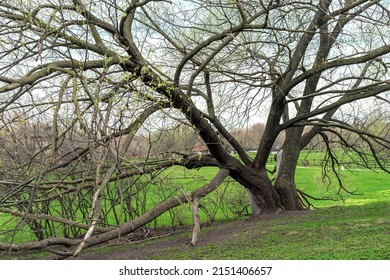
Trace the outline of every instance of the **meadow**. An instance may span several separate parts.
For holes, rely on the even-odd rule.
[[[159,250],[146,257],[150,259],[179,259],[190,260],[194,259],[245,260],[260,260],[264,259],[275,260],[390,260],[390,202],[374,202],[362,205],[325,207],[302,214],[276,216],[272,218],[267,217],[249,218],[228,223],[223,223],[203,229],[199,245],[192,248],[188,246],[178,245],[174,247],[161,246]],[[109,258],[129,259],[129,252],[149,251],[151,243],[112,247],[108,253]],[[190,232],[174,237],[183,244],[185,240],[190,240]],[[120,254],[121,250],[127,253]],[[217,234],[219,239],[214,239]]]
[[[340,189],[335,175],[323,176],[323,169],[318,166],[298,166],[296,174],[296,183],[300,189],[314,196],[331,198],[332,200],[308,200],[316,207],[305,213],[288,213],[271,217],[267,216],[253,217],[243,216],[226,209],[235,204],[246,203],[244,190],[233,183],[220,187],[219,192],[234,200],[230,200],[230,206],[224,205],[225,211],[218,211],[215,217],[217,222],[203,228],[198,246],[185,246],[191,238],[190,227],[179,228],[173,237],[138,244],[120,245],[104,249],[93,249],[86,253],[85,258],[93,258],[98,255],[108,259],[181,259],[185,260],[200,259],[238,259],[325,260],[390,260],[390,174],[377,170],[367,170],[357,166],[338,171],[343,185],[351,194]],[[188,187],[200,186],[202,176],[208,173],[207,178],[217,171],[211,169],[198,172],[178,169],[172,170],[166,176],[179,176]],[[204,202],[206,208],[213,205],[209,200],[216,200],[218,191]],[[303,155],[305,159],[313,157],[317,160],[321,159],[319,154]],[[203,214],[202,220],[207,222],[208,216]],[[198,180],[189,180],[194,175]],[[190,212],[187,219],[191,223]]]
[[[323,160],[324,154],[320,152],[304,152],[300,155],[300,162],[305,161],[311,163],[307,166],[299,164],[296,171],[296,185],[302,191],[318,199],[308,198],[312,208],[322,208],[338,206],[348,206],[361,205],[376,202],[390,202],[390,175],[378,169],[366,169],[355,163],[350,163],[357,157],[339,154],[340,162],[345,162],[344,171],[341,167],[336,170],[342,182],[342,189],[336,176],[329,167],[324,169],[320,164]],[[232,180],[227,179],[215,192],[202,199],[201,218],[205,223],[209,220],[215,221],[233,220],[238,217],[251,214],[248,195],[246,190]],[[199,170],[189,170],[179,167],[172,167],[164,173],[166,183],[165,187],[185,191],[192,190],[207,183],[217,172],[217,168],[203,168]],[[180,208],[173,209],[170,216],[163,215],[155,221],[156,226],[192,224],[191,214],[189,205],[184,205]],[[274,169],[274,162],[271,158],[267,165],[268,170]]]
[[[296,173],[296,184],[299,189],[321,200],[309,199],[309,202],[315,206],[315,210],[308,215],[291,218],[278,217],[276,225],[273,221],[263,221],[261,225],[262,230],[255,227],[242,231],[234,245],[218,245],[208,244],[190,251],[162,250],[160,255],[155,255],[154,258],[162,258],[162,254],[171,258],[214,258],[218,259],[235,258],[254,258],[259,251],[240,253],[243,243],[253,240],[255,249],[260,241],[263,245],[261,254],[263,258],[323,259],[352,258],[389,258],[387,251],[390,234],[390,175],[380,170],[369,170],[356,166],[337,171],[347,191],[340,189],[336,176],[330,172],[324,177],[324,169],[314,164],[305,165],[299,164]],[[164,171],[159,178],[140,193],[134,205],[139,207],[139,213],[143,213],[165,198],[193,190],[207,183],[218,170],[214,168],[203,168],[199,170],[189,170],[175,166]],[[236,223],[248,218],[250,214],[247,191],[229,178],[217,190],[201,200],[200,216],[202,224]],[[192,223],[192,215],[189,204],[184,204],[165,213],[149,224],[148,228],[170,227],[175,228],[190,227]],[[8,242],[17,221],[11,219],[5,214],[0,214],[0,227],[4,234],[0,238]],[[29,241],[36,239],[26,226],[14,234],[13,242]],[[302,154],[302,159],[311,162],[320,161],[324,155],[318,153]],[[115,218],[112,213],[105,216],[108,223],[115,224]],[[363,240],[370,241],[361,249],[352,249]],[[104,210],[112,209],[112,205],[107,201]],[[188,238],[191,231],[187,229],[184,235]],[[212,255],[205,255],[204,250],[212,252]],[[312,247],[309,254],[306,250],[307,246]],[[273,162],[269,162],[269,169],[273,168]],[[209,229],[205,228],[202,234],[206,234]],[[253,237],[261,235],[261,240]],[[210,250],[216,246],[219,250]],[[378,238],[384,241],[377,243]]]

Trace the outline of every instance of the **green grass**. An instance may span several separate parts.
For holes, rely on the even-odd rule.
[[[245,218],[240,218],[217,203],[222,197],[226,203],[230,199],[237,199],[238,192],[246,192],[235,183],[228,181],[209,196],[202,199],[201,222],[210,220],[210,212],[215,211],[215,221],[230,222],[213,224],[218,228],[230,225],[237,229],[220,237],[221,241],[192,248],[182,244],[174,248],[164,249],[149,258],[156,259],[343,259],[390,259],[390,175],[383,172],[358,169],[350,169],[339,173],[347,189],[357,192],[355,196],[342,191],[343,200],[333,201],[311,200],[318,208],[307,214],[267,219],[246,223]],[[173,167],[164,172],[164,179],[158,184],[151,186],[147,207],[151,208],[159,196],[163,196],[161,187],[168,194],[192,190],[204,184],[217,172],[217,168],[208,168],[200,170],[188,170],[178,167]],[[314,196],[341,199],[335,194],[339,189],[335,175],[330,175],[324,182],[321,168],[313,166],[304,167],[299,166],[296,173],[296,183],[299,188]],[[183,224],[191,225],[192,221],[189,205],[184,205],[161,216],[151,225],[164,226],[172,225],[171,216],[176,214],[176,225]],[[138,245],[108,247],[100,252],[105,253],[111,250],[131,250],[139,248],[147,248],[149,241]],[[30,232],[25,228],[15,236],[15,240],[26,241],[33,239]],[[7,222],[9,215],[0,214],[0,227],[12,229],[14,221]],[[183,233],[169,237],[190,240],[191,228],[189,227]],[[210,234],[216,227],[202,228],[200,240]],[[47,253],[33,256],[12,256],[12,258],[47,258]],[[244,204],[247,198],[243,196]],[[5,258],[10,259],[8,254]]]
[[[316,197],[329,197],[338,201],[310,200],[316,207],[323,208],[340,205],[348,206],[365,205],[370,203],[385,202],[390,201],[390,175],[381,171],[374,172],[369,170],[357,169],[346,170],[343,172],[339,171],[344,185],[349,191],[353,191],[357,195],[352,195],[342,190],[337,196],[339,188],[336,176],[331,175],[323,180],[322,169],[316,166],[310,166],[306,167],[298,166],[296,174],[296,184],[299,189]],[[174,166],[163,172],[161,180],[150,186],[145,198],[146,204],[146,210],[150,209],[165,198],[193,190],[207,183],[217,172],[217,168],[203,168],[199,170],[188,170],[178,166]],[[230,221],[238,218],[239,214],[247,214],[249,211],[247,193],[242,187],[229,179],[213,193],[201,200],[202,206],[200,213],[202,222],[212,221]],[[192,225],[192,216],[189,204],[185,204],[162,215],[150,224],[150,227]],[[30,241],[36,239],[25,225],[14,237],[14,242]],[[17,222],[13,220],[9,221],[10,216],[6,214],[0,214],[0,230],[12,230]],[[323,153],[302,153],[302,159],[323,159]],[[5,240],[6,234],[0,237],[0,242],[10,241],[9,237]],[[113,215],[109,215],[108,219],[110,224],[114,224]],[[273,165],[269,163],[269,169],[272,169]],[[119,213],[119,205],[116,209]]]
[[[347,191],[341,190],[335,175],[330,174],[328,179],[323,177],[321,169],[317,167],[301,167],[297,169],[296,176],[296,183],[298,188],[316,197],[330,197],[339,201],[309,200],[318,207],[326,207],[338,205],[361,205],[374,202],[382,202],[390,201],[390,175],[382,171],[360,170],[346,170],[340,174],[344,187],[350,192],[354,192],[350,195]]]
[[[279,215],[272,219],[259,217],[241,219],[227,223],[218,223],[206,228],[202,228],[199,245],[193,247],[186,245],[184,240],[191,240],[191,228],[179,230],[177,234],[167,238],[135,244],[120,245],[98,248],[89,248],[83,253],[88,254],[93,253],[108,254],[119,252],[149,251],[149,245],[154,248],[147,259],[193,260],[197,259],[210,260],[241,260],[257,260],[261,259],[280,260],[390,260],[390,201],[362,205],[340,206],[317,209],[291,216]],[[46,253],[40,253],[31,255],[8,255],[0,256],[0,259],[43,259],[51,257]],[[155,245],[160,242],[172,240],[178,246],[172,247],[162,247],[160,251],[155,251]],[[202,244],[211,235],[218,236],[218,240],[210,243]],[[123,258],[128,259],[124,253]]]
[[[194,248],[185,248],[167,249],[152,257],[152,259],[297,259],[317,259],[321,260],[332,259],[368,259],[372,260],[383,259],[390,259],[390,213],[390,202],[385,202],[362,205],[329,208],[314,210],[308,214],[285,217],[269,220],[261,220],[255,223],[239,224],[240,231],[224,237],[220,242],[203,246],[201,245]]]

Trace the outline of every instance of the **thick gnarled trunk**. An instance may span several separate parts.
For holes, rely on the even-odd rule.
[[[299,145],[296,145],[296,141],[293,139],[299,139],[302,132],[302,128],[295,128],[287,131],[287,140],[284,145],[283,149],[281,153],[279,165],[275,183],[275,187],[279,194],[281,198],[282,205],[283,205],[285,210],[301,210],[305,208],[302,204],[301,200],[298,193],[295,183],[295,173],[299,155],[300,149]]]
[[[282,176],[282,177],[276,181],[275,187],[279,194],[281,198],[281,202],[285,210],[302,210],[306,207],[303,206],[298,194],[294,180],[290,178],[287,176]]]
[[[283,210],[284,208],[282,204],[281,198],[278,192],[274,187],[270,179],[267,175],[265,170],[258,170],[254,168],[247,166],[241,166],[236,169],[231,170],[230,176],[234,179],[247,189],[250,195],[251,203],[253,214],[257,214],[265,212],[273,212]]]

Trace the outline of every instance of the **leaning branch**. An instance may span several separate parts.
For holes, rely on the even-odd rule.
[[[14,216],[26,218],[30,220],[36,220],[34,219],[51,221],[68,225],[69,226],[85,229],[89,229],[89,225],[73,221],[62,217],[58,217],[50,215],[44,214],[28,214],[2,207],[0,207],[0,212],[10,214]],[[96,227],[96,231],[99,232],[107,232],[111,230],[110,228],[100,227]]]
[[[225,169],[220,169],[218,173],[215,176],[209,183],[198,189],[192,193],[192,204],[193,220],[194,224],[193,233],[191,244],[194,245],[197,243],[199,234],[200,232],[200,220],[198,211],[200,198],[213,191],[218,187],[229,174],[229,170]]]
[[[142,227],[144,225],[152,221],[167,211],[182,204],[191,202],[193,197],[203,197],[210,193],[229,175],[229,171],[226,169],[220,169],[216,176],[210,181],[210,183],[203,186],[190,193],[184,193],[178,196],[169,199],[156,206],[139,217],[116,228],[107,232],[91,236],[83,245],[83,249],[106,242],[113,239],[119,238],[124,235],[131,233]],[[51,238],[40,241],[30,242],[16,244],[10,244],[0,243],[0,250],[7,251],[11,251],[34,250],[39,249],[51,251],[51,247],[56,246],[61,246],[74,248],[73,251],[81,245],[82,240],[78,239],[62,238]],[[70,256],[75,254],[72,250],[65,252],[60,252],[56,249],[57,254]]]

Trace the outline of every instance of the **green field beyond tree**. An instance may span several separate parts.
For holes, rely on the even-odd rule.
[[[351,259],[372,260],[390,260],[390,174],[377,170],[367,170],[360,168],[353,168],[349,170],[340,171],[340,175],[343,180],[345,189],[355,194],[350,194],[345,191],[339,191],[339,187],[334,175],[329,177],[323,177],[321,166],[313,166],[301,167],[296,172],[297,184],[302,191],[309,192],[318,197],[327,197],[335,200],[309,200],[316,207],[308,213],[275,217],[275,219],[259,218],[254,222],[250,217],[239,217],[228,211],[229,205],[222,205],[220,211],[214,216],[221,221],[231,217],[229,222],[223,222],[203,229],[200,239],[204,241],[194,248],[180,245],[175,248],[162,246],[161,250],[151,254],[146,258],[155,259],[287,259],[347,260]],[[87,252],[106,254],[110,257],[126,258],[125,252],[148,250],[148,246],[152,246],[160,241],[151,241],[145,243],[98,250],[92,250]],[[241,189],[237,186],[229,185],[224,195],[231,204],[236,203],[234,207],[230,205],[231,209],[238,209],[241,201]],[[194,171],[178,170],[171,170],[169,175],[198,176],[199,180],[186,182],[188,187],[194,187],[201,182],[201,175]],[[220,186],[212,198],[205,198],[203,209],[212,208],[215,203],[218,192],[223,193],[225,186]],[[169,238],[189,241],[191,237],[191,229],[187,228],[182,233]],[[188,206],[184,206],[188,213],[184,221],[191,223],[191,214]],[[213,243],[205,241],[209,239],[215,238],[215,234],[219,234],[219,242]],[[209,214],[203,212],[202,221],[206,223]],[[167,217],[160,217],[159,222],[163,224]],[[209,169],[210,176],[217,171]],[[176,213],[183,215],[183,210]],[[202,169],[203,176],[208,177]],[[113,251],[124,252],[114,254]]]
[[[355,167],[339,169],[338,173],[345,189],[341,189],[335,175],[330,172],[324,177],[324,169],[319,166],[310,165],[310,162],[321,160],[319,152],[302,156],[302,160],[310,161],[308,166],[298,166],[296,173],[296,182],[300,190],[320,199],[307,199],[313,206],[310,214],[298,215],[292,219],[281,216],[274,220],[264,220],[258,228],[252,225],[249,230],[243,225],[243,231],[235,234],[237,242],[221,245],[208,245],[183,252],[174,250],[162,251],[161,255],[155,255],[154,258],[167,258],[244,259],[260,258],[285,259],[389,259],[390,231],[390,175],[380,170],[369,170]],[[228,179],[216,191],[201,200],[200,214],[202,223],[221,224],[242,222],[250,218],[250,209],[246,190]],[[187,192],[205,184],[217,172],[217,168],[203,168],[199,170],[189,170],[179,167],[172,167],[161,173],[161,179],[147,189],[143,198],[145,204],[138,203],[140,213],[147,211],[159,200],[183,192]],[[189,204],[184,204],[167,212],[148,225],[149,228],[170,227],[179,228],[188,227],[182,234],[190,239],[192,216]],[[7,215],[2,214],[0,221],[3,241],[8,241],[6,232],[12,232],[14,225]],[[36,239],[25,225],[24,230],[19,230],[15,236],[13,242],[27,241]],[[245,252],[240,251],[240,242],[254,242],[253,246],[246,246]],[[107,213],[107,221],[114,224],[115,220],[113,213]],[[202,232],[212,231],[213,227],[205,227]],[[246,251],[250,248],[263,248],[260,250]],[[269,168],[273,168],[270,161]]]

